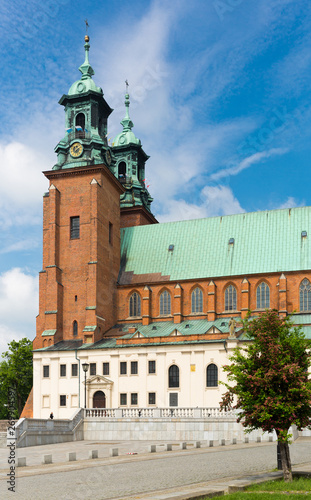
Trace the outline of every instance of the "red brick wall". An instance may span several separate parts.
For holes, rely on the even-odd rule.
[[[311,271],[305,272],[293,272],[285,274],[285,280],[280,279],[282,273],[229,278],[218,278],[212,279],[216,286],[209,286],[210,279],[180,282],[182,300],[176,300],[176,295],[181,294],[176,288],[176,282],[154,283],[148,283],[149,289],[147,293],[149,299],[142,300],[146,295],[145,283],[133,286],[118,286],[118,315],[119,322],[127,322],[132,323],[133,319],[129,317],[129,297],[135,291],[139,293],[141,297],[142,306],[144,305],[144,324],[156,321],[171,320],[177,322],[176,317],[183,319],[206,319],[213,320],[218,317],[240,316],[245,317],[248,308],[252,311],[257,311],[256,294],[257,286],[264,280],[270,288],[270,307],[286,313],[299,312],[299,285],[306,276],[311,282]],[[203,314],[191,314],[191,293],[197,285],[201,288],[203,295]],[[237,293],[237,311],[225,311],[225,290],[230,284],[236,287]],[[165,318],[160,316],[160,295],[165,289],[171,294],[171,315]],[[213,310],[213,300],[215,300],[215,317],[209,311]],[[148,308],[143,303],[148,300]],[[211,291],[215,290],[215,295],[212,295]],[[246,278],[248,282],[242,282]],[[145,316],[149,316],[148,321]]]
[[[33,387],[30,392],[24,407],[20,416],[20,418],[33,418]]]
[[[39,287],[40,285],[39,315],[37,319],[37,336],[34,342],[34,348],[42,347],[44,339],[47,344],[73,338],[73,320],[78,321],[78,338],[84,338],[83,330],[85,326],[97,325],[97,329],[92,336],[92,341],[99,340],[104,332],[115,324],[117,318],[116,301],[116,284],[120,263],[120,186],[112,174],[104,167],[84,167],[84,168],[45,173],[54,187],[49,192],[49,197],[44,198],[43,237],[43,270],[40,274]],[[70,239],[70,220],[72,216],[80,216],[80,239]],[[57,328],[57,336],[41,339],[42,331]],[[109,241],[109,222],[113,225],[112,245]],[[98,309],[85,309],[94,306]],[[93,178],[97,181],[92,183]]]
[[[120,224],[121,228],[137,226],[152,224],[157,223],[157,221],[145,208],[141,207],[135,207],[131,208],[121,208],[121,220]]]

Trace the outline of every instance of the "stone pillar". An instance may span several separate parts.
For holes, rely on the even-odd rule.
[[[173,311],[174,319],[174,323],[181,323],[182,319],[182,287],[177,283],[174,289],[174,307]]]
[[[152,291],[150,287],[146,285],[143,290],[142,305],[142,324],[145,325],[149,325],[150,323],[151,309],[151,297]]]
[[[250,307],[250,284],[249,282],[245,277],[242,282],[241,297],[241,318],[243,319],[245,318]]]
[[[279,289],[279,316],[284,318],[287,314],[287,282],[286,278],[284,274],[283,273],[280,277],[278,285]]]
[[[207,317],[208,321],[214,321],[216,318],[216,286],[213,280],[211,280],[208,286],[208,306]]]
[[[234,349],[238,346],[239,340],[237,339],[228,338],[226,342],[226,346],[228,355],[231,355],[233,350]]]

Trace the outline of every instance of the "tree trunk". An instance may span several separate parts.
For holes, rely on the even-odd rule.
[[[290,456],[289,450],[289,446],[287,442],[282,441],[278,441],[279,446],[281,459],[283,474],[284,481],[288,482],[292,481],[292,474]]]

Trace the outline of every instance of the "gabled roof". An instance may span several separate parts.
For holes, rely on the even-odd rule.
[[[193,220],[132,227],[121,229],[121,266],[119,278],[119,284],[127,284],[207,278],[256,274],[304,270],[311,269],[311,207],[275,210]],[[307,231],[307,236],[302,238],[302,231]],[[169,245],[174,245],[173,250],[169,250]]]
[[[125,348],[133,346],[148,346],[148,339],[150,339],[150,346],[192,344],[199,344],[222,343],[227,340],[229,333],[229,322],[230,318],[219,318],[213,321],[203,320],[196,320],[184,321],[178,324],[172,322],[155,322],[148,325],[141,325],[141,323],[126,325],[118,325],[105,334],[108,335],[117,332],[116,337],[105,337],[98,341],[92,344],[86,343],[82,345],[82,340],[73,340],[61,341],[52,346],[46,347],[34,351],[55,351],[92,350],[121,348]],[[311,314],[294,314],[292,317],[294,325],[301,325],[306,338],[311,340]],[[242,320],[238,317],[234,317],[237,323],[236,330],[236,336],[241,341],[247,340],[242,328]],[[129,326],[137,328],[134,333],[127,333]],[[175,330],[179,333],[177,342],[174,334]],[[219,334],[213,332],[213,328],[219,330]],[[141,333],[140,339],[137,339],[137,332]],[[135,343],[129,342],[134,339]],[[141,339],[141,343],[136,341]],[[171,335],[172,339],[168,339]]]
[[[184,321],[178,324],[174,324],[172,321],[160,322],[155,322],[148,325],[134,324],[130,326],[136,327],[136,331],[133,333],[126,334],[118,338],[127,339],[137,338],[137,332],[140,332],[142,338],[150,338],[174,336],[176,329],[180,335],[194,335],[203,334],[211,330],[214,325],[220,333],[228,333],[229,329],[228,323],[230,318],[221,319],[221,318],[213,321],[203,320],[190,320]],[[242,328],[238,326],[236,329],[237,332]],[[238,323],[241,318],[235,318]]]

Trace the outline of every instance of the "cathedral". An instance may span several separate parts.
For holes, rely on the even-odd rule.
[[[125,93],[125,116],[121,123],[122,128],[110,147],[107,140],[108,118],[112,111],[93,79],[94,71],[89,61],[89,37],[85,36],[85,61],[80,67],[81,77],[58,102],[64,106],[66,132],[55,148],[58,160],[52,169],[43,173],[49,182],[49,191],[43,196],[43,265],[39,275],[39,310],[35,340],[33,344],[34,368],[33,403],[26,416],[48,418],[52,410],[56,418],[71,418],[78,408],[161,408],[218,407],[224,387],[219,383],[226,380],[222,368],[234,348],[244,342],[242,322],[250,309],[254,315],[269,308],[277,309],[281,317],[293,313],[295,324],[302,325],[306,336],[311,339],[311,207],[267,211],[159,224],[152,212],[152,198],[145,184],[147,155],[132,129],[129,94]]]

